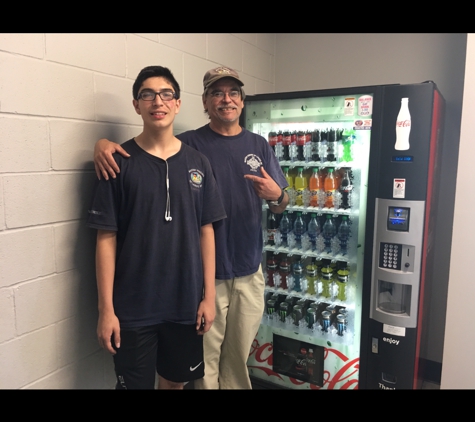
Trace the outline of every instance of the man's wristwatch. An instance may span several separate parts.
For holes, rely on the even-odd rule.
[[[267,201],[269,206],[270,205],[279,206],[281,203],[284,197],[284,191],[282,188],[281,193],[280,197],[276,200],[274,201]]]

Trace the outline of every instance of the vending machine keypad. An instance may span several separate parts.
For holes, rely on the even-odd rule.
[[[379,267],[384,268],[396,270],[401,270],[401,266],[402,244],[396,244],[381,242],[380,246]]]

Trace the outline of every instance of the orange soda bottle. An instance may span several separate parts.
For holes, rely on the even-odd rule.
[[[320,177],[318,173],[319,169],[315,166],[312,171],[314,171],[313,172],[309,180],[309,188],[311,196],[310,197],[310,206],[317,207],[318,207],[318,199],[319,193],[322,187]]]
[[[324,182],[324,189],[326,197],[325,198],[325,202],[324,206],[329,208],[333,208],[334,206],[333,197],[334,199],[334,194],[337,188],[337,184],[333,173],[334,168],[329,168],[328,171],[327,175]]]

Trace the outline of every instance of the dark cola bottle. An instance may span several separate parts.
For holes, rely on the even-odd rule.
[[[302,130],[297,133],[297,161],[305,161],[305,153],[304,153],[306,141],[306,137],[305,132]]]
[[[312,137],[311,144],[312,142],[311,151],[311,160],[316,161],[320,161],[320,143],[321,141],[320,130],[316,129],[312,132]]]
[[[327,161],[332,162],[336,161],[336,154],[337,146],[336,137],[336,133],[335,129],[331,128],[330,128],[328,132],[327,143]]]
[[[275,245],[275,234],[279,226],[276,215],[269,210],[268,212],[267,229],[267,243],[272,246]]]
[[[340,208],[347,209],[351,207],[351,194],[353,187],[351,183],[350,175],[349,174],[349,170],[345,170],[345,172],[342,180],[341,180],[339,189],[341,194],[341,203]]]
[[[290,161],[290,157],[291,137],[291,132],[289,131],[284,131],[282,135],[282,139],[283,153],[282,160],[286,161]]]
[[[275,154],[277,155],[276,147],[277,143],[277,134],[278,133],[270,131],[268,135],[268,142]]]

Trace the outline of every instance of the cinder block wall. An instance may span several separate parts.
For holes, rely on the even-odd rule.
[[[98,347],[95,332],[97,313],[94,261],[95,232],[84,225],[93,181],[92,149],[97,139],[106,137],[120,143],[138,134],[142,123],[132,108],[132,84],[140,69],[148,65],[157,64],[170,67],[182,89],[182,108],[175,124],[176,133],[206,124],[201,102],[203,72],[216,65],[225,64],[240,71],[248,94],[274,92],[275,34],[0,34],[0,388],[68,389],[77,388],[114,388],[112,358]]]

